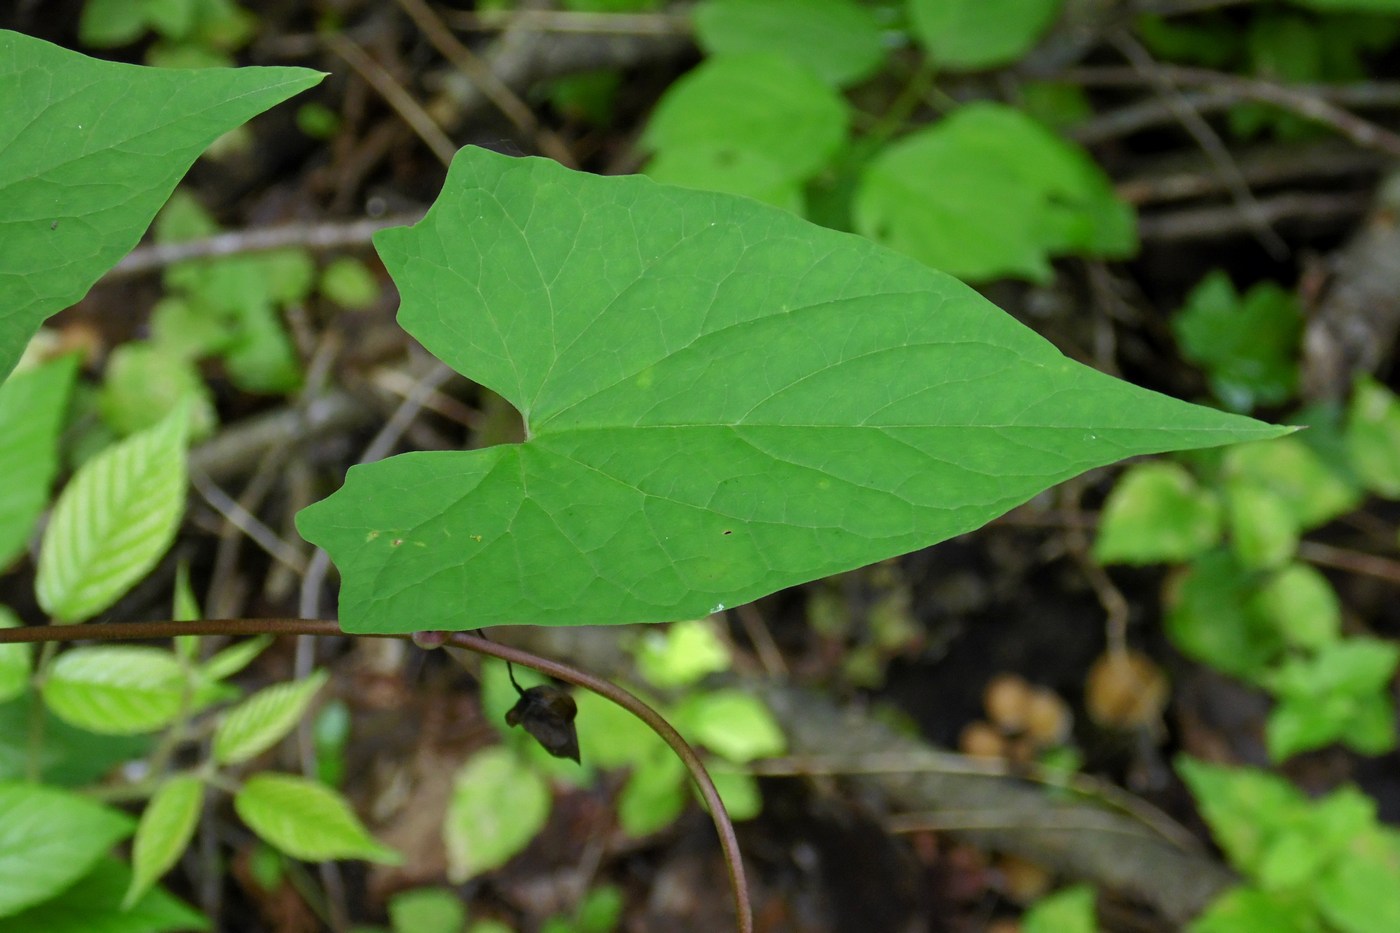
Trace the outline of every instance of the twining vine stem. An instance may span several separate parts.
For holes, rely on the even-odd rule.
[[[606,680],[566,664],[463,632],[443,633],[443,643],[535,669],[548,676],[594,692],[631,712],[658,734],[684,763],[697,785],[714,821],[730,877],[739,933],[753,933],[753,921],[746,876],[734,828],[716,788],[699,755],[665,718],[634,694]],[[0,644],[155,639],[181,635],[212,636],[299,635],[328,636],[345,634],[335,621],[285,618],[80,624],[0,628]],[[412,638],[406,634],[367,634],[361,637]]]

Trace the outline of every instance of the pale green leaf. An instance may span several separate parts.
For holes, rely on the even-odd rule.
[[[1387,498],[1400,499],[1400,399],[1388,389],[1370,378],[1361,378],[1356,384],[1348,414],[1346,429],[1346,444],[1355,470],[1368,489]]]
[[[180,775],[167,780],[150,799],[139,820],[133,842],[131,882],[122,901],[122,909],[130,909],[146,894],[155,882],[173,866],[188,846],[197,826],[204,797],[204,785],[201,779],[192,775]]]
[[[42,687],[43,701],[55,715],[71,725],[97,733],[111,735],[132,735],[164,728],[176,719],[184,706],[187,692],[185,674],[177,658],[167,650],[141,646],[99,646],[73,648],[60,655],[48,668]]]
[[[1119,479],[1105,502],[1093,552],[1096,559],[1104,563],[1142,564],[1185,560],[1209,549],[1219,541],[1221,530],[1221,510],[1216,495],[1201,487],[1182,465],[1166,461],[1153,461],[1131,466]]]
[[[440,888],[420,888],[397,894],[390,898],[387,907],[393,933],[462,933],[466,923],[467,913],[461,897],[451,890]]]
[[[319,783],[296,776],[271,773],[259,773],[249,778],[234,797],[234,807],[240,818],[263,840],[290,856],[307,861],[321,861],[335,859],[363,859],[384,864],[398,864],[402,860],[398,853],[376,841],[365,828],[342,795]]]
[[[760,700],[737,689],[725,689],[695,695],[686,700],[675,713],[675,724],[684,734],[731,761],[742,763],[783,753],[786,743],[780,727],[773,715]]]
[[[0,919],[0,933],[145,933],[185,933],[210,929],[209,919],[158,887],[154,888],[128,909],[122,906],[122,897],[130,883],[131,869],[118,859],[109,857],[99,860],[96,867],[57,897],[10,917]]]
[[[749,773],[738,771],[726,771],[711,767],[711,778],[730,818],[734,821],[742,821],[756,818],[762,810],[762,796],[756,779]]]
[[[717,634],[715,620],[708,619],[690,620],[675,623],[665,630],[650,630],[643,634],[636,650],[636,660],[639,673],[653,685],[664,688],[685,686],[695,683],[709,674],[728,669],[731,663],[730,650]]]
[[[67,355],[36,368],[16,375],[0,384],[0,471],[0,546],[0,570],[4,569],[25,547],[36,521],[49,499],[50,488],[58,465],[58,439],[78,363],[77,355]]]
[[[0,703],[4,703],[24,693],[28,686],[33,667],[34,645],[25,643],[0,645]],[[18,627],[23,623],[8,607],[0,606],[0,628],[9,628]]]
[[[158,424],[104,450],[85,463],[60,495],[43,538],[35,590],[41,606],[61,623],[81,622],[110,606],[155,566],[172,542],[184,509],[186,493],[185,441],[188,421],[187,408],[182,405],[173,410]]]
[[[448,857],[448,878],[454,884],[461,884],[482,873],[501,866],[524,848],[547,821],[552,801],[549,789],[542,778],[509,749],[494,746],[473,755],[457,773],[443,826],[443,837]]]
[[[977,281],[1009,276],[1048,282],[1051,257],[1072,253],[1116,257],[1130,256],[1136,249],[1135,222],[1131,208],[1117,199],[1106,176],[1089,156],[1016,109],[983,102],[962,107],[949,116],[888,146],[865,167],[851,207],[857,231],[952,275]]]
[[[315,694],[326,682],[328,675],[326,671],[318,671],[300,681],[276,684],[259,691],[228,711],[215,732],[212,751],[215,761],[225,764],[235,764],[247,761],[271,747],[288,734],[302,718]]]
[[[1292,558],[1297,548],[1300,531],[1292,505],[1271,489],[1243,480],[1233,480],[1226,483],[1225,493],[1231,548],[1243,567],[1252,571],[1278,568]]]
[[[4,782],[0,784],[0,917],[5,917],[52,898],[88,872],[115,843],[130,833],[134,820],[87,797],[49,787],[18,782]]]
[[[211,681],[223,680],[242,670],[267,648],[271,645],[273,640],[270,635],[260,635],[253,638],[235,642],[221,650],[205,661],[201,669],[202,676]]]
[[[0,29],[0,107],[6,115],[0,126],[0,200],[5,206],[0,235],[0,380],[10,373],[25,344],[47,317],[73,304],[136,243],[188,167],[212,141],[267,108],[320,81],[322,74],[298,68],[253,68],[233,70],[170,71],[96,60],[26,36]]]
[[[1129,386],[1073,362],[957,281],[856,237],[827,230],[749,200],[658,185],[645,178],[605,178],[575,173],[543,159],[513,159],[469,147],[458,154],[439,202],[420,225],[379,233],[376,243],[403,295],[400,322],[439,358],[516,404],[528,427],[529,441],[472,451],[411,454],[351,469],[343,490],[297,516],[302,535],[329,551],[342,573],[340,624],[349,632],[455,630],[505,623],[586,624],[691,619],[789,586],[917,549],[971,530],[1063,479],[1133,454],[1275,436],[1284,430],[1187,404]]]
[[[666,153],[694,147],[723,147],[759,154],[784,169],[790,179],[809,178],[833,156],[845,136],[849,116],[844,99],[814,74],[785,56],[768,52],[715,56],[672,84],[654,112],[640,143],[648,151]]]
[[[1087,885],[1077,885],[1040,898],[1023,916],[1021,922],[1022,933],[1095,933],[1099,930],[1095,910],[1095,893],[1093,888]]]
[[[661,830],[676,820],[683,811],[688,800],[686,768],[670,748],[658,748],[633,769],[617,800],[619,826],[631,837],[642,837]]]
[[[938,67],[955,70],[974,70],[1012,62],[1028,51],[1053,21],[1064,0],[907,0],[914,34],[928,52],[930,58]]]
[[[1352,479],[1330,466],[1298,436],[1289,436],[1261,442],[1237,445],[1225,451],[1221,472],[1228,478],[1245,480],[1273,491],[1292,508],[1300,528],[1311,529],[1355,508],[1363,496]]]
[[[1279,632],[1290,645],[1314,650],[1322,648],[1338,639],[1341,628],[1341,605],[1332,585],[1322,573],[1309,565],[1294,562],[1269,575],[1248,599],[1245,606],[1252,617],[1266,621],[1269,627]]]
[[[884,40],[875,17],[868,8],[850,0],[706,0],[696,7],[693,14],[698,42],[709,54],[740,54],[754,52],[774,52],[784,54],[811,70],[825,81],[838,86],[854,83],[876,72],[885,58]]]

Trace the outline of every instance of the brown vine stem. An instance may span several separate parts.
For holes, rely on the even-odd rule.
[[[696,751],[656,710],[622,687],[569,665],[466,633],[446,633],[446,644],[529,667],[547,675],[601,695],[639,718],[664,740],[687,767],[712,815],[729,873],[735,907],[737,929],[742,933],[753,933],[753,921],[746,876],[735,830],[713,781]],[[345,634],[336,621],[287,618],[227,619],[175,622],[138,622],[35,626],[0,629],[0,644],[156,639],[183,635],[211,636],[294,635],[328,636]],[[411,638],[408,634],[366,634],[362,637]]]

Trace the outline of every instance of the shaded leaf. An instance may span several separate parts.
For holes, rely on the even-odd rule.
[[[122,897],[130,882],[130,869],[116,858],[102,858],[94,869],[71,886],[60,896],[13,916],[0,919],[0,933],[170,933],[208,930],[210,926],[207,918],[160,888],[153,888],[128,909],[122,906]]]
[[[49,787],[16,782],[0,782],[0,917],[8,917],[54,897],[88,872],[116,842],[130,834],[134,820],[87,797]]]
[[[457,773],[443,828],[449,863],[448,878],[454,884],[460,884],[482,873],[501,866],[525,847],[546,822],[552,802],[549,790],[540,776],[506,748],[493,747],[477,753]]]
[[[0,466],[0,548],[0,569],[4,568],[25,548],[38,517],[48,502],[50,490],[58,465],[58,439],[78,363],[76,355],[68,355],[31,370],[17,374],[0,384]]]

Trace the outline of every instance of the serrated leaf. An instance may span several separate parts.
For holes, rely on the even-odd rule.
[[[1137,245],[1133,210],[1117,199],[1105,174],[1088,155],[1016,109],[999,104],[981,103],[964,106],[945,118],[884,148],[864,169],[851,207],[856,231],[952,275],[977,281],[1009,276],[1044,282],[1051,278],[1051,257],[1072,253],[1117,257],[1132,255]]]
[[[188,167],[211,142],[267,108],[321,81],[322,74],[298,68],[259,68],[188,71],[155,69],[96,60],[17,33],[0,30],[0,108],[6,115],[0,127],[0,202],[6,205],[0,233],[0,378],[8,376],[27,341],[47,317],[73,304],[136,243]]]
[[[187,847],[197,827],[204,796],[204,782],[194,775],[179,775],[166,781],[151,798],[140,817],[133,842],[131,881],[122,900],[122,909],[130,909],[147,893],[155,882],[173,866]]]
[[[443,827],[443,835],[448,857],[448,879],[454,884],[461,884],[482,873],[501,866],[525,847],[546,822],[551,808],[551,795],[542,778],[510,750],[502,747],[492,747],[473,755],[456,775]]]
[[[457,155],[442,196],[422,224],[379,234],[377,246],[403,294],[400,322],[439,358],[512,401],[525,417],[530,440],[476,451],[411,454],[351,469],[343,490],[298,514],[301,534],[329,551],[342,573],[341,624],[349,632],[456,630],[506,623],[585,624],[691,619],[789,586],[920,548],[971,530],[1066,477],[1133,454],[1278,435],[1282,430],[1142,391],[1073,362],[959,282],[859,238],[823,229],[753,201],[656,185],[648,179],[588,177],[542,159],[513,159],[469,147]]]
[[[56,716],[73,726],[106,735],[133,735],[164,728],[176,719],[185,703],[186,693],[185,673],[176,657],[167,650],[138,646],[75,647],[58,656],[46,672],[42,688],[43,701]]]
[[[183,404],[168,414],[160,423],[106,449],[86,462],[60,495],[43,538],[35,587],[40,605],[60,623],[79,623],[106,609],[155,566],[172,541],[184,510],[186,491],[185,441],[189,416]]]
[[[927,51],[933,62],[941,68],[956,70],[973,70],[1012,62],[1028,51],[1054,20],[1064,0],[908,0],[908,9],[914,34]]]
[[[398,853],[376,841],[367,831],[344,798],[333,790],[317,782],[286,774],[260,773],[249,778],[234,797],[234,807],[240,818],[263,840],[290,856],[307,861],[321,861],[335,859],[363,859],[384,864],[398,864],[402,860]]]
[[[208,930],[210,926],[208,919],[162,889],[154,888],[127,910],[122,907],[122,897],[130,882],[130,869],[117,858],[102,858],[94,869],[57,897],[13,916],[0,919],[0,933],[170,933]]]
[[[0,646],[0,703],[6,702],[24,693],[28,687],[33,667],[33,644],[7,644]],[[11,628],[18,627],[22,624],[18,617],[6,607],[0,605],[0,628]]]
[[[326,682],[328,675],[326,671],[318,671],[301,681],[277,684],[261,690],[228,711],[215,732],[212,751],[214,760],[223,764],[235,764],[247,761],[271,747],[288,734],[302,718],[315,694]]]
[[[878,21],[869,9],[849,0],[706,0],[695,7],[693,15],[698,43],[710,54],[740,54],[752,52],[776,52],[789,56],[834,86],[848,85],[867,77],[877,70],[885,57],[885,48]]]
[[[131,832],[132,819],[86,797],[49,787],[18,782],[0,782],[0,917],[9,917],[31,906],[51,899],[89,871],[110,847]]]
[[[0,382],[0,457],[0,503],[0,570],[4,569],[25,548],[36,521],[48,501],[51,485],[58,466],[58,439],[78,363],[77,356],[71,354]]]

